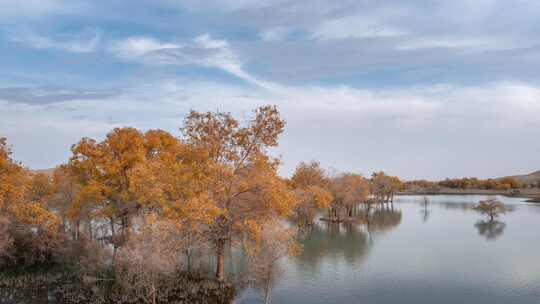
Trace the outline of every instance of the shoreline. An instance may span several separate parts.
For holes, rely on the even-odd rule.
[[[540,189],[520,189],[520,192],[512,193],[508,191],[493,190],[475,189],[442,189],[438,191],[432,191],[421,189],[416,190],[412,190],[402,191],[395,194],[398,195],[452,195],[500,195],[508,197],[522,198],[527,199],[527,202],[540,203]]]

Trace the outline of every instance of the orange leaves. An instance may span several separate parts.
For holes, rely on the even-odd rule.
[[[165,190],[159,183],[163,181],[163,170],[176,163],[182,146],[175,137],[164,131],[158,130],[153,130],[143,133],[133,128],[116,128],[109,133],[104,141],[98,143],[90,139],[84,139],[72,148],[73,155],[70,161],[70,167],[82,186],[77,203],[78,207],[88,206],[89,201],[93,201],[94,207],[100,209],[99,214],[112,219],[126,215],[131,216],[141,204],[154,207],[158,206],[167,198],[163,194]],[[70,214],[76,214],[73,210]]]
[[[303,224],[310,224],[318,209],[330,207],[334,198],[332,194],[329,190],[329,179],[326,174],[325,170],[321,168],[319,163],[315,161],[311,161],[310,163],[303,162],[298,165],[290,181],[291,186],[295,189],[297,203],[296,212],[296,219],[299,224],[304,221],[308,222]]]
[[[310,163],[301,162],[297,167],[291,179],[291,181],[293,188],[306,188],[310,186],[324,186],[328,184],[328,179],[326,176],[326,172],[320,167],[320,163],[315,161],[311,161]]]
[[[27,197],[28,195],[28,200],[33,201],[38,201],[42,203],[45,203],[50,200],[52,196],[54,191],[54,187],[52,181],[50,177],[42,173],[35,174],[30,174],[30,186],[28,190]]]
[[[335,200],[340,202],[344,205],[349,205],[358,204],[364,201],[368,197],[369,193],[369,186],[366,180],[362,176],[355,174],[349,173],[340,175],[332,180],[331,189],[334,196]]]
[[[223,214],[223,210],[219,209],[211,199],[206,195],[203,194],[199,196],[192,197],[186,200],[170,202],[163,210],[163,215],[168,218],[173,219],[180,222],[184,222],[192,224],[192,227],[196,229],[201,225],[211,225],[217,217]]]
[[[7,208],[11,205],[22,202],[25,198],[26,190],[28,186],[28,174],[20,165],[11,159],[11,151],[5,138],[0,138],[0,211],[1,211]]]
[[[306,188],[306,192],[311,196],[311,199],[317,208],[328,208],[332,202],[333,198],[332,194],[327,190],[321,187],[317,186],[310,186]]]
[[[394,194],[400,190],[402,186],[402,184],[399,178],[394,176],[390,176],[381,171],[382,172],[377,172],[372,174],[371,183],[371,190],[376,197],[377,200],[387,202],[391,200]]]
[[[27,203],[25,204],[20,204],[12,208],[12,212],[17,222],[28,225],[42,228],[46,228],[50,232],[56,232],[60,223],[59,218],[53,213],[48,210],[38,203]]]
[[[277,175],[277,166],[279,162],[267,155],[267,148],[276,146],[285,124],[275,106],[264,106],[255,110],[254,117],[242,125],[228,113],[216,112],[200,113],[192,111],[185,120],[182,129],[184,143],[194,148],[194,150],[208,153],[208,158],[202,167],[206,169],[206,178],[201,179],[203,192],[208,194],[207,204],[211,204],[217,215],[213,224],[206,226],[206,234],[218,243],[231,240],[246,233],[256,236],[264,223],[289,214],[294,208],[296,202],[292,193]],[[199,202],[201,197],[195,197],[193,202]]]

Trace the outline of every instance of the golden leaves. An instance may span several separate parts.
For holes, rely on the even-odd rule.
[[[56,232],[60,222],[59,218],[53,213],[48,210],[38,203],[27,203],[25,204],[20,204],[12,208],[12,213],[17,222],[23,224],[45,228],[50,232]]]
[[[25,199],[26,191],[29,185],[28,174],[24,168],[11,159],[11,151],[5,138],[0,138],[0,211],[1,211],[7,208],[11,205],[19,203]]]

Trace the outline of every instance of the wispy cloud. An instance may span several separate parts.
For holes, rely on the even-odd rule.
[[[262,40],[267,41],[281,41],[285,40],[290,33],[291,29],[284,27],[274,27],[262,31],[260,34]]]
[[[258,86],[265,87],[270,86],[271,84],[258,79],[246,71],[237,55],[232,51],[229,44],[226,40],[216,39],[208,34],[203,34],[185,43],[169,42],[164,42],[152,37],[131,37],[118,41],[112,43],[110,49],[112,53],[122,59],[149,65],[167,65],[182,66],[191,65],[219,69],[224,71],[236,77]]]
[[[81,100],[98,100],[121,94],[121,90],[106,90],[84,89],[73,89],[53,87],[9,87],[7,88],[0,88],[0,99],[8,102],[9,103],[19,103],[39,105],[59,103],[68,101]]]
[[[174,43],[165,43],[153,38],[140,36],[141,37],[131,37],[115,42],[111,43],[110,49],[114,54],[123,59],[128,60],[135,60],[133,61],[141,60],[156,59],[151,56],[153,52],[170,49],[177,49],[182,47],[181,45]]]
[[[95,51],[101,41],[101,34],[97,31],[88,31],[75,35],[65,35],[62,37],[56,38],[40,35],[28,30],[22,30],[9,33],[11,40],[29,47],[39,49],[55,49],[75,53],[87,53]]]

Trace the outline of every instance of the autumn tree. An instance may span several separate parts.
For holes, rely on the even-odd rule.
[[[495,198],[491,198],[484,200],[479,202],[479,203],[474,209],[480,213],[488,216],[490,221],[492,221],[501,214],[505,213],[508,209],[502,202]]]
[[[367,199],[369,195],[369,184],[361,175],[350,173],[344,173],[332,178],[330,187],[333,197],[333,201],[330,210],[330,218],[339,222],[341,213],[344,212],[348,218],[352,217],[354,208],[360,204],[364,203]]]
[[[378,202],[385,203],[393,202],[393,198],[396,192],[400,190],[401,186],[401,182],[398,177],[390,176],[385,173],[381,171],[373,173],[371,179],[371,190],[375,197]]]
[[[149,303],[157,303],[158,294],[161,288],[161,283],[166,279],[171,277],[179,268],[179,259],[177,258],[178,248],[183,246],[176,236],[178,230],[177,223],[159,217],[155,214],[151,214],[143,218],[138,233],[133,235],[126,243],[119,256],[119,263],[122,267],[116,272],[119,280],[127,291],[137,295],[144,299]]]
[[[93,217],[107,220],[109,224],[111,235],[110,239],[114,247],[115,256],[118,247],[123,242],[130,232],[132,219],[140,206],[131,191],[129,175],[131,171],[146,160],[147,152],[151,148],[145,138],[144,134],[135,128],[116,128],[110,132],[102,142],[97,142],[92,139],[84,138],[77,144],[72,147],[72,156],[69,163],[73,173],[81,187],[77,199],[77,204],[80,210],[92,210]],[[80,216],[75,209],[70,213]],[[88,225],[93,224],[89,220]],[[117,227],[121,228],[119,233]]]
[[[0,138],[0,210],[4,215],[15,205],[24,201],[25,192],[28,186],[26,172],[23,167],[11,159],[11,150],[5,138]]]
[[[50,195],[50,183],[46,176],[36,174],[32,174],[18,163],[11,159],[11,151],[5,139],[0,139],[0,219],[3,235],[0,246],[5,258],[27,265],[37,262],[48,262],[52,260],[54,252],[57,247],[58,236],[57,232],[59,221],[55,214],[49,211],[45,205],[46,198]]]
[[[248,247],[249,275],[251,283],[257,288],[263,291],[265,298],[265,304],[269,304],[271,300],[271,296],[272,288],[278,279],[283,270],[280,266],[280,260],[288,256],[293,256],[297,255],[301,252],[301,248],[296,240],[296,231],[293,229],[285,229],[281,223],[273,222],[264,226],[260,235],[251,242],[252,246]]]
[[[313,161],[309,163],[302,162],[298,165],[290,181],[292,188],[293,188],[297,198],[297,204],[295,210],[295,214],[296,220],[300,225],[305,224],[310,225],[317,211],[321,209],[329,208],[333,198],[331,193],[328,189],[329,184],[329,180],[324,169],[321,168],[319,162]]]
[[[68,225],[69,218],[68,214],[71,208],[75,209],[76,199],[80,186],[77,182],[68,165],[60,165],[53,171],[52,180],[52,194],[48,202],[49,208],[55,212],[60,217],[61,223],[61,231],[65,233],[69,227],[74,238],[76,237],[75,231],[78,230],[78,225]],[[72,214],[71,218],[79,218]]]
[[[176,238],[182,241],[182,247],[175,248],[179,252],[184,252],[187,259],[187,268],[190,268],[191,253],[193,249],[201,249],[206,242],[205,228],[210,226],[221,211],[213,202],[208,191],[214,168],[213,162],[208,158],[208,153],[204,150],[182,142],[167,132],[158,130],[147,131],[145,136],[150,148],[147,153],[146,160],[135,167],[129,174],[130,191],[141,207],[139,214],[144,222],[147,216],[158,216],[162,219],[174,222],[177,228]]]
[[[218,112],[209,112],[203,113],[192,111],[185,119],[181,129],[183,142],[207,153],[210,163],[211,177],[207,184],[208,196],[206,204],[210,204],[217,209],[216,217],[206,228],[206,234],[214,246],[217,260],[216,277],[222,281],[224,277],[224,249],[226,243],[234,241],[235,237],[258,234],[266,222],[281,216],[288,216],[293,209],[295,201],[285,182],[277,176],[278,160],[268,155],[268,148],[277,146],[279,136],[282,132],[285,124],[275,106],[262,106],[254,111],[254,117],[242,125],[230,113]]]

